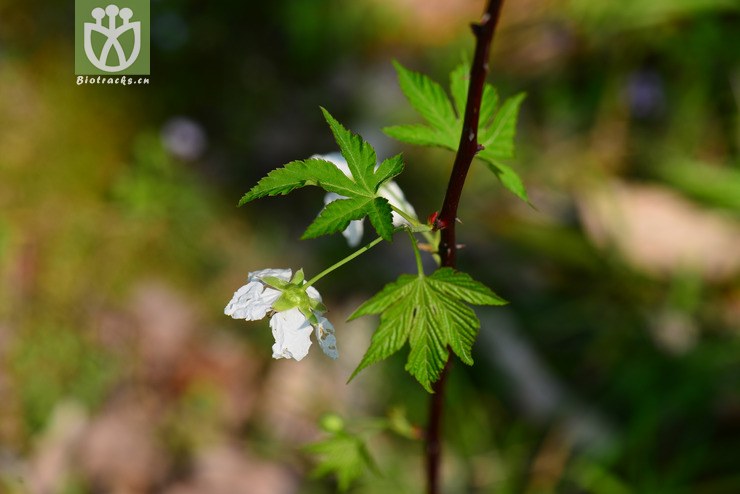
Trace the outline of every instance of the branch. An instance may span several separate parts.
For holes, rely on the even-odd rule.
[[[471,164],[477,152],[481,150],[478,141],[479,116],[485,80],[489,69],[488,64],[490,49],[504,0],[490,0],[480,22],[471,26],[476,42],[461,137],[444,200],[440,213],[435,221],[434,227],[441,230],[441,238],[438,251],[442,266],[456,268],[456,256],[457,248],[455,232],[457,211],[464,184]],[[441,423],[446,379],[451,363],[451,356],[448,360],[438,380],[433,386],[434,393],[431,397],[428,424],[426,434],[426,458],[427,494],[439,494],[439,475],[441,444]]]
[[[488,62],[490,49],[502,6],[504,0],[490,0],[480,24],[471,25],[476,40],[476,44],[470,76],[468,95],[461,136],[442,208],[434,226],[442,231],[439,252],[442,266],[455,267],[456,257],[455,229],[458,205],[469,168],[475,156],[480,150],[478,139],[479,116],[484,85],[488,71]]]

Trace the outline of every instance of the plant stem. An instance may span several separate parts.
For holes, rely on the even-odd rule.
[[[468,94],[460,141],[442,207],[435,223],[435,227],[441,230],[441,238],[438,251],[442,266],[456,268],[456,253],[457,249],[455,231],[458,206],[468,171],[476,153],[480,151],[478,140],[479,115],[488,67],[490,49],[504,0],[489,0],[480,23],[471,25],[476,41],[474,56],[471,68]],[[427,494],[440,494],[439,475],[441,448],[441,427],[445,385],[452,358],[448,357],[447,362],[437,382],[433,384],[433,394],[430,401],[429,418],[426,434],[426,456]]]
[[[415,217],[406,212],[400,208],[390,204],[392,210],[398,214],[406,220],[410,225],[415,226],[422,226],[422,223]]]
[[[354,259],[372,248],[383,240],[381,236],[374,240],[343,259],[322,271],[307,282],[302,287],[306,288],[312,285],[328,274]]]

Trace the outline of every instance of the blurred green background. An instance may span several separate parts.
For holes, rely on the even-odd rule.
[[[322,206],[322,194],[312,189],[236,208],[239,197],[268,171],[291,160],[336,150],[318,105],[373,143],[382,158],[403,150],[408,168],[398,181],[422,218],[439,208],[452,160],[450,152],[404,147],[381,135],[381,126],[417,121],[396,85],[391,59],[445,82],[454,65],[473,52],[467,25],[482,13],[483,2],[468,0],[285,0],[259,3],[152,0],[151,84],[147,86],[76,86],[72,2],[1,0],[0,15],[0,493],[328,493],[337,490],[333,480],[309,477],[316,460],[300,448],[323,437],[316,423],[324,413],[339,412],[351,426],[401,405],[411,422],[424,425],[428,395],[404,372],[401,354],[344,385],[368,344],[373,321],[342,322],[365,298],[415,264],[404,241],[378,248],[319,283],[338,336],[341,359],[332,363],[314,348],[304,362],[271,360],[268,322],[243,323],[223,317],[222,308],[251,271],[267,267],[303,267],[309,276],[351,252],[340,236],[299,243],[298,237]],[[473,167],[460,210],[460,266],[511,302],[507,307],[478,312],[483,325],[473,367],[453,366],[447,401],[443,476],[448,493],[740,493],[740,5],[730,0],[591,1],[587,0],[511,0],[505,5],[492,56],[490,80],[504,97],[526,90],[513,166],[525,178],[535,209],[503,190],[482,166]],[[382,474],[367,473],[350,492],[422,492],[421,443],[381,434],[368,444]]]

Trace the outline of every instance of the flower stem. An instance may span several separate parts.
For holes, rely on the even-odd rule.
[[[393,211],[395,212],[405,219],[416,233],[421,233],[429,244],[433,245],[435,241],[431,226],[423,223],[417,218],[413,216],[401,209],[391,204],[390,204]]]
[[[403,210],[389,203],[393,211],[400,215],[402,217],[410,224],[414,226],[422,226],[421,222],[415,217]]]
[[[312,286],[316,282],[325,276],[369,250],[383,240],[381,236],[374,240],[343,259],[322,271],[307,282],[301,287],[305,288]]]

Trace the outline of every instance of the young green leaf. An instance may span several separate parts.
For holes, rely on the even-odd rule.
[[[322,159],[315,158],[291,162],[281,168],[272,171],[243,196],[239,203],[240,206],[255,199],[267,196],[284,195],[298,188],[313,185],[347,198],[329,203],[304,233],[303,238],[312,238],[341,231],[353,220],[358,220],[367,216],[377,232],[383,239],[390,241],[394,230],[390,203],[378,194],[379,187],[402,172],[405,166],[400,154],[385,160],[376,168],[376,154],[373,148],[358,135],[352,133],[344,127],[326,110],[322,108],[324,116],[347,163],[352,177],[347,176],[333,164]]]
[[[354,181],[364,192],[372,194],[375,190],[374,170],[377,162],[376,154],[373,148],[357,134],[353,134],[340,124],[327,110],[322,107],[321,109],[327,122],[331,129],[342,155],[345,159],[350,170]]]
[[[386,127],[382,129],[384,133],[390,137],[400,141],[415,145],[424,146],[437,146],[452,149],[458,144],[442,131],[423,125],[413,124],[402,125]]]
[[[345,196],[353,194],[357,188],[356,184],[342,173],[335,165],[325,160],[315,158],[311,159],[290,162],[283,167],[273,170],[244,195],[239,202],[239,206],[258,198],[268,196],[285,195],[297,188],[312,185],[318,186],[329,192],[333,192]]]
[[[311,476],[321,477],[332,473],[336,474],[339,491],[346,491],[354,481],[358,479],[366,469],[376,470],[375,464],[371,457],[363,440],[356,436],[340,430],[325,440],[311,444],[305,447],[307,451],[321,457]]]
[[[347,227],[350,221],[361,219],[367,216],[379,235],[385,240],[390,241],[394,230],[392,219],[392,210],[387,200],[380,197],[355,197],[348,199],[341,199],[328,203],[316,219],[312,222],[304,233],[302,239],[315,238],[324,235],[342,231]]]
[[[448,98],[441,86],[425,75],[407,69],[394,60],[394,66],[397,72],[401,89],[413,107],[435,128],[447,133],[455,134],[455,114]]]
[[[510,191],[529,204],[529,199],[524,185],[519,175],[506,165],[498,161],[496,164],[486,163],[488,167],[497,177],[504,186]]]
[[[479,117],[479,129],[485,129],[491,124],[491,120],[495,115],[498,104],[498,94],[495,88],[489,84],[485,84]]]
[[[520,106],[525,97],[523,93],[507,99],[496,113],[490,126],[480,129],[479,142],[486,148],[476,156],[490,163],[497,160],[512,158],[514,153],[514,140],[516,129],[516,124]]]
[[[426,120],[427,124],[415,124],[386,127],[382,130],[392,138],[415,145],[428,146],[436,146],[456,151],[460,140],[469,84],[469,65],[462,64],[455,68],[450,75],[451,102],[439,85],[423,75],[406,69],[398,63],[394,62],[398,74],[400,86],[410,103]],[[514,153],[514,140],[518,113],[525,94],[520,94],[508,99],[498,108],[498,95],[494,87],[485,83],[479,116],[478,141],[484,148],[475,156],[484,161],[500,180],[503,186],[525,201],[529,202],[522,180],[510,167],[505,165],[500,161],[512,158]]]
[[[394,230],[392,215],[392,209],[388,201],[384,198],[380,197],[376,197],[365,205],[365,212],[374,228],[380,237],[387,241],[390,241]]]
[[[357,368],[352,374],[351,379],[366,367],[388,357],[399,350],[408,342],[410,347],[406,368],[428,392],[432,392],[431,386],[438,378],[447,360],[450,348],[465,364],[472,365],[471,350],[480,325],[475,313],[466,303],[477,305],[502,305],[507,303],[484,285],[474,280],[468,275],[450,268],[440,268],[430,276],[416,275],[403,275],[369,300],[364,303],[350,316],[350,320],[364,315],[380,314],[380,324],[372,338],[370,346]]]
[[[450,74],[450,90],[458,117],[458,119],[464,116],[468,93],[470,68],[469,64],[464,63],[457,66]]]
[[[354,197],[350,199],[342,199],[331,202],[325,206],[318,216],[309,226],[303,234],[302,239],[315,238],[324,235],[344,230],[351,221],[363,218],[366,214],[366,206],[372,199]]]
[[[379,165],[374,174],[375,192],[377,192],[378,188],[384,183],[402,172],[404,168],[403,157],[399,154],[385,160]]]

